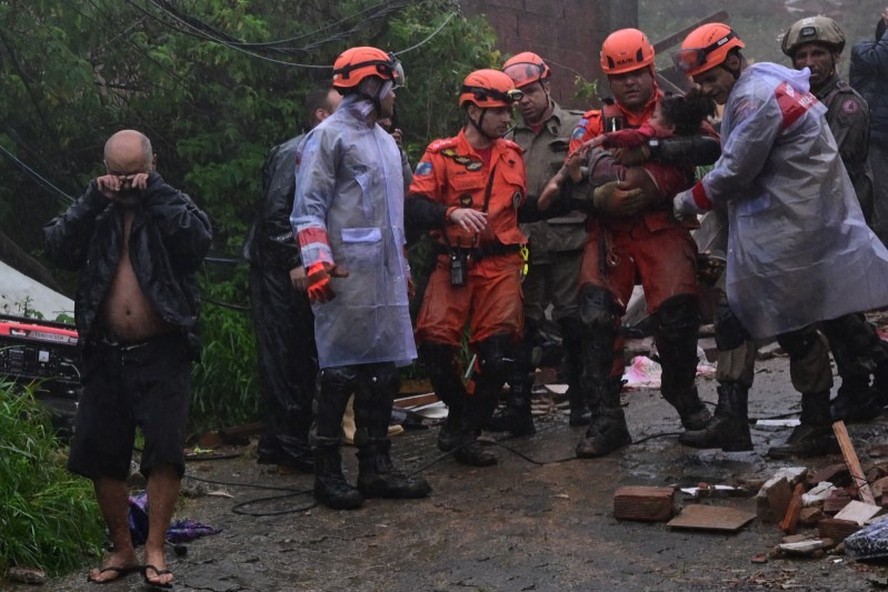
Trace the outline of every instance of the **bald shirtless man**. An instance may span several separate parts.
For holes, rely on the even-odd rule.
[[[114,546],[101,566],[89,572],[88,581],[104,583],[139,570],[149,586],[170,587],[174,578],[165,561],[165,539],[184,471],[183,450],[190,390],[190,365],[199,347],[195,331],[200,304],[195,273],[210,246],[212,235],[209,220],[187,195],[166,184],[155,170],[155,159],[149,139],[135,130],[121,130],[106,141],[104,155],[106,174],[93,179],[83,196],[64,213],[43,227],[47,254],[60,266],[80,271],[74,311],[83,355],[82,373],[83,385],[68,463],[69,470],[92,479],[98,503]],[[142,565],[138,561],[128,527],[128,477],[136,427],[140,427],[146,440],[139,470],[148,478],[149,531]]]

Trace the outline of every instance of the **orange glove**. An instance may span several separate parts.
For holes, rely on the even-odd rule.
[[[350,274],[343,268],[334,264],[322,262],[318,262],[311,265],[308,270],[306,276],[308,297],[311,303],[325,303],[331,300],[336,296],[330,284],[331,277],[346,277]]]

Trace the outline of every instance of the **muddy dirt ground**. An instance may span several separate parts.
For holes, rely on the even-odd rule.
[[[621,485],[757,484],[771,476],[778,468],[801,465],[816,469],[842,460],[840,456],[804,461],[769,461],[763,456],[769,446],[784,440],[789,428],[753,428],[754,452],[736,453],[691,450],[677,443],[678,418],[653,388],[631,391],[625,411],[636,443],[601,460],[574,459],[574,447],[584,428],[569,428],[562,410],[538,417],[536,436],[498,442],[499,465],[489,468],[470,468],[458,464],[435,449],[436,428],[408,431],[394,439],[393,453],[399,466],[412,471],[423,469],[434,490],[428,499],[405,501],[372,500],[358,511],[335,511],[313,505],[310,476],[285,474],[257,464],[249,446],[238,450],[235,458],[189,463],[185,486],[188,491],[226,493],[182,498],[176,518],[192,518],[223,530],[189,543],[184,557],[169,553],[177,590],[222,592],[357,591],[413,592],[516,591],[553,592],[605,590],[660,591],[767,590],[858,591],[885,587],[888,566],[853,561],[839,554],[807,559],[772,559],[756,564],[752,558],[769,552],[782,538],[776,526],[756,519],[735,533],[677,530],[660,523],[617,521],[613,516],[613,493]],[[797,413],[799,397],[790,389],[787,359],[779,356],[758,362],[756,382],[750,401],[750,417],[761,418]],[[97,590],[123,592],[145,590],[138,574],[101,587],[85,583],[85,570],[45,584],[42,589],[56,591]],[[864,465],[876,445],[888,443],[888,418],[848,427]],[[713,498],[696,502],[677,494],[676,504],[705,503],[756,511],[753,497]],[[715,401],[715,380],[701,379],[701,395],[709,402]],[[355,478],[357,469],[353,447],[343,449],[349,478]],[[11,586],[17,592],[35,587]]]

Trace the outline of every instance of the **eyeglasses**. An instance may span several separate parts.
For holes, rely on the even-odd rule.
[[[460,93],[471,93],[478,102],[495,101],[511,103],[520,101],[524,95],[523,91],[516,89],[511,89],[504,92],[498,90],[481,87],[471,86],[463,86]]]
[[[731,32],[704,48],[689,48],[676,51],[672,53],[672,59],[676,68],[685,72],[690,72],[706,64],[706,59],[708,55],[732,39],[736,37],[735,33]]]

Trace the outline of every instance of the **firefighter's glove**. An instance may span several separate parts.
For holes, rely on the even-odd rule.
[[[348,273],[345,269],[332,263],[322,262],[318,262],[311,265],[308,270],[306,277],[308,297],[311,303],[325,303],[331,300],[335,297],[335,293],[331,285],[331,277],[347,277]]]
[[[678,221],[683,221],[694,218],[698,215],[707,211],[697,205],[691,189],[678,193],[673,199],[673,216]]]
[[[645,205],[643,190],[636,188],[630,188],[626,183],[619,181],[611,181],[595,188],[592,193],[592,201],[595,211],[604,215],[614,217],[624,217],[631,216],[641,211]]]

